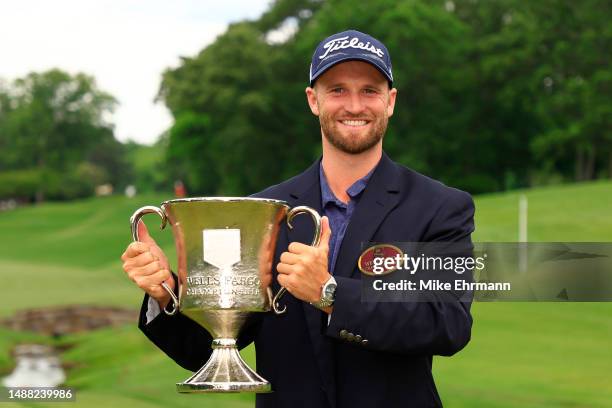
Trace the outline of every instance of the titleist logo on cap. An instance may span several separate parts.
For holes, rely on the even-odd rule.
[[[323,47],[326,51],[323,55],[319,56],[319,59],[323,59],[330,53],[341,49],[352,48],[360,49],[368,51],[382,58],[384,56],[384,52],[379,48],[372,45],[369,41],[365,44],[358,39],[360,38],[354,37],[349,40],[349,36],[344,36],[346,37],[342,37],[330,40],[329,42],[325,43]]]
[[[351,60],[360,61],[370,64],[382,73],[392,87],[393,81],[390,55],[385,45],[374,37],[356,30],[348,30],[331,35],[322,40],[317,46],[313,54],[310,67],[310,85],[313,86],[318,77],[337,64]]]

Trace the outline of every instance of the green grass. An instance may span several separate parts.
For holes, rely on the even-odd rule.
[[[584,242],[612,242],[612,183],[607,181],[596,182],[571,184],[554,187],[546,187],[530,190],[521,190],[509,193],[483,195],[476,198],[476,230],[473,236],[474,241],[503,242],[517,242],[518,230],[517,214],[519,196],[524,193],[528,199],[528,218],[529,222],[528,235],[529,241]]]
[[[467,348],[453,358],[435,358],[434,373],[443,401],[447,407],[612,407],[612,305],[604,303],[474,303],[473,311],[475,321],[471,341]],[[129,216],[139,205],[158,204],[166,197],[152,195],[135,198],[112,197],[28,207],[0,214],[0,273],[3,278],[3,298],[0,308],[0,319],[21,308],[65,304],[89,304],[118,305],[138,309],[143,296],[125,276],[120,266],[119,256],[130,241]],[[62,358],[75,366],[68,372],[69,385],[78,388],[76,404],[46,404],[52,407],[98,406],[129,407],[196,406],[252,407],[253,395],[182,395],[175,392],[174,383],[185,379],[189,373],[179,367],[151,344],[133,324],[119,329],[106,329],[61,339],[72,346]],[[516,241],[518,194],[525,193],[529,200],[529,238],[533,241],[612,241],[612,214],[608,207],[612,200],[612,183],[596,182],[477,197],[475,241]],[[10,371],[9,349],[18,342],[40,340],[39,336],[0,330],[0,372]],[[152,233],[175,262],[170,230]],[[254,366],[254,351],[251,346],[242,352],[245,358]],[[155,216],[146,216],[150,231],[157,229],[159,222]]]

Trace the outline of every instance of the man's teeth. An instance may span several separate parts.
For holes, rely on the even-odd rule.
[[[363,120],[343,120],[342,123],[349,126],[363,126],[367,124],[367,121]]]

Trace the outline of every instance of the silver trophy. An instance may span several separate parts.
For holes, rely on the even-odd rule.
[[[178,260],[177,270],[179,293],[178,298],[164,281],[163,286],[173,299],[164,312],[171,316],[179,311],[204,327],[212,335],[212,355],[204,366],[186,381],[177,384],[177,392],[271,392],[271,384],[254,371],[242,360],[236,345],[236,339],[249,314],[255,312],[268,312],[272,308],[276,314],[284,314],[286,307],[280,308],[279,299],[287,291],[282,287],[274,297],[271,290],[272,276],[272,265],[276,242],[281,222],[285,219],[290,229],[293,217],[302,213],[310,214],[314,222],[314,237],[312,245],[318,245],[321,233],[320,215],[310,207],[301,206],[290,209],[287,202],[269,199],[217,197],[213,198],[190,198],[170,200],[162,203],[161,207],[147,206],[140,208],[130,218],[132,237],[138,242],[137,224],[145,214],[154,213],[161,217],[161,230],[169,221],[172,228]]]

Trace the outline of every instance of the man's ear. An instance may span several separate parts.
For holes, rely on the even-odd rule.
[[[396,98],[397,94],[397,90],[396,88],[392,88],[389,92],[389,100],[387,110],[387,114],[389,118],[393,115]]]
[[[317,102],[316,91],[313,89],[315,88],[307,87],[305,90],[307,98],[307,101],[311,111],[315,116],[319,116],[319,110]]]

